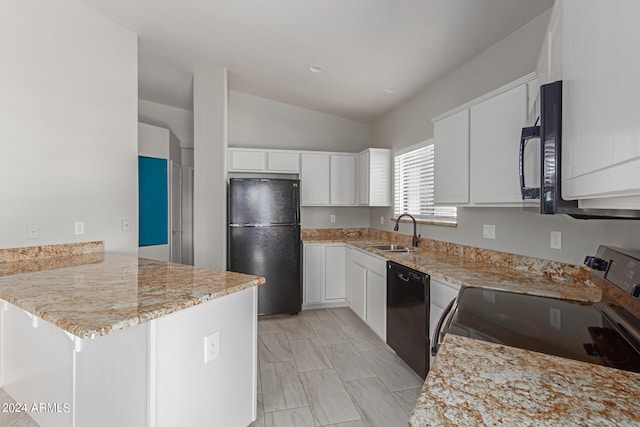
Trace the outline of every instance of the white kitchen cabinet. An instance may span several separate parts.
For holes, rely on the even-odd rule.
[[[562,197],[571,200],[580,200],[581,206],[589,205],[589,199],[603,199],[595,202],[600,208],[638,208],[638,197],[640,192],[640,104],[637,99],[640,92],[640,57],[636,54],[640,49],[640,28],[635,21],[640,12],[640,2],[634,1],[565,0],[561,2],[562,12],[563,133],[562,154]],[[630,203],[631,196],[636,196],[635,203]]]
[[[366,321],[366,293],[367,271],[365,267],[353,260],[352,263],[347,267],[350,271],[350,275],[352,292],[350,308],[362,319]]]
[[[320,205],[323,206],[329,205],[330,199],[330,155],[326,153],[301,153],[301,171],[300,175],[301,183],[301,205],[306,206]]]
[[[519,184],[519,143],[522,128],[534,124],[530,118],[534,105],[529,96],[537,91],[536,73],[531,73],[434,119],[434,173],[435,203],[442,205],[481,206],[518,206],[537,205],[534,201],[522,202]],[[532,186],[539,181],[539,145],[532,141],[527,144],[525,152],[525,182]]]
[[[466,108],[456,113],[434,121],[434,173],[435,177],[434,190],[434,200],[436,204],[449,205],[469,204],[469,110]]]
[[[303,250],[303,308],[336,305],[344,305],[345,299],[346,257],[347,248],[344,243],[304,243]]]
[[[301,152],[301,204],[305,206],[356,206],[356,165],[357,155],[349,153],[309,152]]]
[[[562,0],[556,0],[551,15],[539,57],[536,69],[540,85],[550,83],[562,79],[562,20]]]
[[[429,334],[430,344],[433,345],[434,332],[438,322],[448,304],[454,299],[456,298],[461,286],[448,283],[432,277],[430,279],[430,304],[429,327]],[[430,366],[432,363],[434,358],[430,358]]]
[[[350,268],[352,293],[350,306],[355,313],[364,320],[367,325],[382,339],[386,341],[386,259],[358,250],[352,249],[349,270]]]
[[[519,183],[519,141],[522,128],[527,126],[529,86],[526,82],[470,107],[470,195],[473,204],[539,205],[539,201],[531,200],[523,203]],[[538,186],[539,176],[540,147],[537,140],[532,140],[526,145],[525,156],[525,182],[530,186]],[[532,85],[538,86],[535,81]]]
[[[345,280],[346,258],[346,246],[343,244],[329,244],[325,246],[325,282],[324,301],[345,300]]]
[[[344,153],[346,154],[330,154],[330,205],[356,205],[356,161],[357,155]]]
[[[387,149],[371,148],[358,154],[358,204],[368,206],[391,206],[391,150]]]
[[[228,172],[235,172],[266,173],[282,173],[295,174],[299,173],[299,152],[296,151],[284,150],[247,149],[243,148],[229,148],[228,153]]]
[[[387,297],[386,284],[386,272],[382,276],[375,270],[367,270],[366,285],[367,289],[366,294],[366,322],[371,329],[381,338],[386,342],[386,301]]]
[[[345,300],[350,307],[352,304],[352,287],[351,270],[350,266],[352,265],[352,254],[354,250],[346,245],[345,246]]]
[[[280,151],[270,150],[266,152],[266,168],[268,172],[275,173],[286,173],[295,174],[299,173],[300,168],[299,165],[299,161],[300,153],[295,151]]]

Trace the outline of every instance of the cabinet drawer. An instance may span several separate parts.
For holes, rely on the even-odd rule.
[[[431,278],[430,283],[430,299],[431,303],[436,305],[442,308],[446,307],[450,301],[457,297],[460,286],[443,282],[437,279]]]

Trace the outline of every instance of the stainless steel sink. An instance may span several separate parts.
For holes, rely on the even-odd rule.
[[[401,245],[389,244],[387,245],[377,245],[369,246],[372,248],[388,252],[411,252],[415,251],[415,249]]]

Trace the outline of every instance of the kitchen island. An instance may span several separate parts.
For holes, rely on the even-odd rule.
[[[240,426],[249,424],[255,416],[257,370],[256,366],[257,348],[256,286],[264,283],[264,278],[102,252],[100,241],[87,244],[0,250],[1,340],[0,370],[3,387],[30,416],[43,426],[154,426],[199,425],[205,420]],[[204,338],[217,333],[216,345]]]

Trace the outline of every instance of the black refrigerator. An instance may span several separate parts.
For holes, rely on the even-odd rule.
[[[229,188],[228,215],[229,222],[228,235],[228,270],[265,277],[266,283],[258,287],[258,315],[290,313],[295,314],[301,310],[302,295],[301,280],[300,204],[300,185],[299,180],[255,178],[231,178]]]

